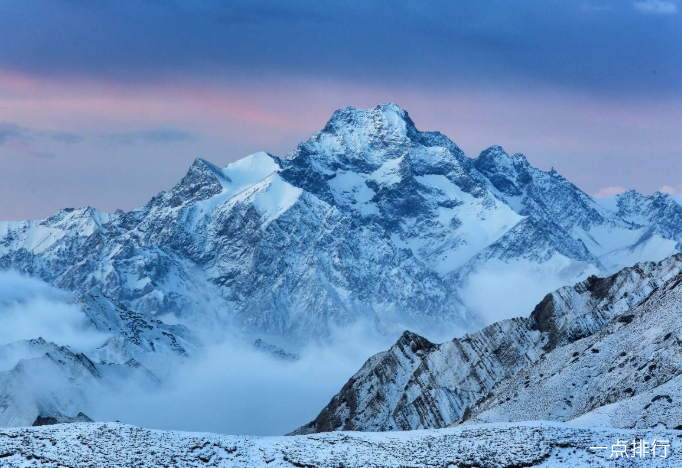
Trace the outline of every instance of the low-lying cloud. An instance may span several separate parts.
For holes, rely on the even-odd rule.
[[[358,323],[352,326],[334,331],[329,341],[307,345],[301,349],[284,349],[295,352],[301,357],[294,361],[284,360],[253,346],[253,337],[248,339],[223,324],[224,329],[219,334],[214,326],[212,334],[199,332],[203,343],[197,355],[187,358],[157,355],[146,365],[162,380],[158,388],[151,388],[144,374],[129,373],[126,378],[103,381],[101,385],[83,387],[83,382],[69,383],[51,376],[31,375],[29,387],[25,389],[28,395],[40,394],[47,398],[57,385],[60,394],[67,395],[69,387],[73,388],[72,405],[64,411],[83,411],[95,420],[106,421],[117,420],[150,428],[260,435],[280,435],[291,431],[313,419],[370,356],[391,346],[397,337],[378,333],[372,323]],[[13,342],[41,337],[59,345],[65,345],[89,355],[106,340],[107,336],[96,331],[80,307],[72,302],[73,296],[42,282],[14,272],[0,272],[0,372],[10,370],[21,359],[39,358],[43,350],[24,347],[1,347]]]
[[[26,277],[17,272],[0,272],[0,345],[28,339],[42,338],[60,345],[68,345],[80,350],[89,349],[101,345],[107,336],[95,330],[89,319],[79,307],[71,302],[72,296],[41,281]]]
[[[588,266],[581,271],[586,265],[572,265],[558,254],[543,264],[537,264],[524,260],[509,262],[492,260],[472,273],[461,288],[461,297],[466,298],[465,305],[471,312],[482,319],[486,326],[498,321],[515,317],[527,317],[548,292],[575,283],[577,279],[587,278],[591,274],[598,274],[597,270]],[[530,278],[543,278],[539,282]]]
[[[292,362],[276,358],[254,348],[251,343],[236,338],[208,347],[202,356],[188,360],[177,367],[159,390],[154,392],[132,386],[126,392],[125,399],[118,395],[101,402],[91,416],[96,419],[107,420],[117,419],[129,423],[153,428],[255,435],[279,435],[287,433],[312,420],[370,356],[389,347],[395,339],[366,331],[373,328],[358,325],[338,331],[329,343],[312,345],[300,351],[300,359]]]

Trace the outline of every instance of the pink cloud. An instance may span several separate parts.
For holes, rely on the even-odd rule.
[[[593,196],[596,198],[604,198],[613,196],[624,192],[628,190],[619,186],[608,186],[610,187],[605,187],[598,190]]]
[[[614,153],[625,147],[632,151],[654,151],[682,145],[682,136],[672,129],[672,123],[682,121],[682,106],[679,102],[657,103],[654,112],[650,112],[651,103],[638,102],[635,97],[626,103],[611,101],[604,97],[586,96],[535,85],[533,94],[518,91],[512,86],[503,92],[480,89],[445,88],[429,90],[322,80],[272,80],[193,82],[173,78],[153,85],[128,86],[108,82],[73,79],[47,79],[0,70],[0,105],[11,120],[27,126],[51,129],[56,125],[69,126],[79,130],[96,132],[101,130],[127,131],[156,125],[177,126],[224,141],[240,138],[261,142],[261,149],[288,144],[292,150],[296,143],[321,127],[335,109],[348,106],[371,107],[382,102],[395,102],[406,108],[420,128],[443,131],[473,156],[491,144],[501,144],[510,150],[543,156],[541,152]],[[660,122],[671,122],[669,130]],[[660,133],[669,133],[666,138],[659,138]]]
[[[4,119],[28,128],[49,131],[63,130],[91,137],[110,132],[131,132],[158,127],[178,128],[200,136],[199,141],[187,151],[206,151],[203,155],[222,155],[215,163],[225,163],[261,149],[283,155],[323,126],[334,110],[347,106],[370,107],[383,102],[395,102],[407,109],[420,130],[439,130],[451,138],[471,157],[493,144],[501,144],[509,152],[524,152],[534,165],[547,170],[552,166],[582,188],[592,192],[612,194],[621,187],[599,188],[619,181],[622,174],[629,171],[645,182],[649,191],[661,183],[648,179],[646,154],[668,154],[682,146],[682,134],[678,131],[682,116],[682,103],[671,99],[655,102],[640,100],[636,95],[626,101],[618,101],[606,96],[593,96],[548,87],[538,83],[529,92],[511,83],[503,90],[454,87],[427,88],[419,86],[403,87],[390,83],[383,85],[319,79],[300,80],[267,77],[247,81],[224,78],[197,80],[170,78],[159,83],[130,85],[72,77],[51,79],[0,70],[0,105]],[[614,170],[613,180],[605,181],[602,172],[606,160]],[[92,140],[91,155],[104,154]],[[620,182],[641,188],[641,183],[631,179]]]
[[[670,195],[678,195],[682,194],[682,186],[675,186],[663,185],[658,191],[662,193],[666,193]]]

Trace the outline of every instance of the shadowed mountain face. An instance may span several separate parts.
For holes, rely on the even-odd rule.
[[[518,318],[495,323],[474,334],[440,344],[434,344],[414,333],[405,332],[393,347],[370,358],[311,423],[298,429],[298,434],[341,430],[380,431],[446,427],[450,424],[536,420],[577,421],[594,425],[626,428],[659,427],[682,430],[682,385],[682,253],[657,263],[639,264],[606,278],[591,277],[575,286],[562,288],[546,296],[527,318]]]
[[[669,195],[657,194],[647,197],[632,192],[604,201],[594,200],[554,171],[547,173],[533,168],[522,155],[509,155],[496,145],[471,160],[448,138],[436,132],[420,132],[404,110],[391,103],[366,110],[349,108],[337,111],[323,129],[282,159],[260,152],[221,168],[198,158],[178,185],[154,198],[144,207],[127,213],[105,214],[93,209],[66,209],[42,221],[0,222],[0,268],[15,268],[61,288],[84,293],[97,288],[116,302],[142,314],[170,313],[198,322],[216,319],[243,330],[301,341],[326,337],[331,329],[363,319],[395,334],[406,328],[441,336],[476,330],[495,319],[517,315],[529,309],[549,291],[599,273],[610,273],[641,260],[659,260],[679,250],[682,233],[682,209]]]

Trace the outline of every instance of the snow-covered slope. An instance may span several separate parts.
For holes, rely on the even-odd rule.
[[[246,437],[212,434],[153,431],[114,423],[80,423],[34,428],[0,430],[0,464],[6,468],[33,467],[81,467],[88,466],[125,467],[138,466],[153,467],[170,466],[182,468],[193,467],[287,467],[346,468],[411,467],[419,468],[448,466],[487,468],[548,467],[570,466],[576,468],[587,468],[617,466],[648,467],[678,467],[682,465],[682,432],[666,430],[623,430],[587,429],[554,423],[473,426],[448,429],[389,433],[333,433],[291,437]],[[644,456],[618,460],[611,458],[612,446],[620,440],[630,444],[638,439],[657,446],[654,459],[650,451]],[[590,447],[608,447],[594,450]]]
[[[161,321],[131,311],[121,305],[117,305],[101,294],[95,293],[90,293],[78,297],[75,304],[81,308],[97,330],[112,336],[102,346],[92,351],[90,355],[105,363],[122,363],[134,359],[144,363],[157,355],[187,357],[195,353],[197,346],[189,331],[182,325],[167,325]]]
[[[533,419],[547,419],[565,421],[580,417],[585,422],[597,419],[600,425],[623,427],[664,427],[682,429],[682,273],[677,273],[644,298],[637,306],[625,310],[594,333],[555,349],[538,362],[515,375],[495,390],[495,395],[473,409],[470,416],[472,421],[513,421]]]
[[[365,110],[350,108],[336,111],[326,126],[283,158],[260,152],[221,168],[198,158],[178,185],[154,198],[145,206],[127,213],[103,214],[91,208],[63,210],[46,220],[0,223],[0,268],[13,268],[41,278],[58,287],[84,293],[96,288],[118,303],[143,314],[174,313],[187,321],[229,324],[258,336],[275,335],[304,341],[329,335],[330,329],[363,319],[396,334],[406,328],[425,333],[456,334],[528,310],[549,291],[596,274],[610,273],[641,260],[658,260],[679,250],[682,236],[682,207],[666,194],[647,197],[632,192],[604,202],[592,199],[554,171],[546,172],[533,168],[521,154],[509,155],[496,145],[470,160],[451,140],[436,132],[419,132],[406,112],[392,103]],[[489,283],[500,284],[499,295],[490,292]],[[515,300],[497,300],[512,291]]]
[[[392,348],[369,359],[313,421],[296,432],[303,433],[343,430],[379,431],[445,427],[463,421],[491,422],[533,420],[570,420],[597,410],[598,420],[617,427],[682,427],[680,380],[682,373],[682,253],[659,262],[639,264],[606,278],[591,277],[575,286],[562,288],[546,296],[528,318],[515,318],[493,324],[476,333],[441,344],[434,344],[414,333],[406,332]]]

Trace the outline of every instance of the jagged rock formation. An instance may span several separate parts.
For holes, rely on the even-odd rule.
[[[60,413],[56,413],[48,415],[44,415],[42,414],[38,416],[31,426],[35,427],[59,424],[64,424],[88,422],[93,422],[93,420],[82,412],[79,412],[76,416],[72,417],[67,416]]]
[[[145,206],[127,213],[105,214],[91,208],[63,210],[44,221],[0,222],[0,268],[13,268],[43,279],[60,288],[85,293],[97,288],[116,302],[142,314],[174,313],[188,320],[218,320],[265,337],[268,333],[302,340],[327,336],[330,328],[365,318],[386,330],[442,331],[447,333],[475,329],[494,316],[520,314],[553,288],[581,280],[594,273],[608,273],[641,260],[659,260],[679,250],[682,237],[682,206],[663,193],[646,197],[633,192],[604,201],[592,199],[554,171],[544,172],[532,167],[522,155],[509,155],[496,145],[472,160],[451,141],[437,132],[419,132],[405,110],[389,103],[366,111],[350,108],[336,111],[327,125],[283,159],[260,152],[221,168],[198,158],[178,185],[154,198]],[[503,286],[523,277],[534,288],[513,288],[520,297],[508,311],[500,300],[492,304],[486,286],[492,279]]]
[[[295,361],[299,359],[299,357],[297,354],[288,352],[283,349],[279,347],[266,342],[259,338],[253,342],[253,347],[269,356],[280,360],[289,361]]]
[[[169,325],[139,313],[134,312],[119,304],[115,304],[100,293],[89,293],[78,297],[75,303],[80,306],[95,328],[100,331],[111,336],[103,345],[89,354],[104,363],[123,363],[134,359],[144,363],[149,355],[158,353],[172,356],[187,357],[195,353],[197,346],[194,338],[186,327],[179,325]]]
[[[603,424],[619,427],[653,427],[682,428],[682,385],[682,314],[682,253],[660,262],[639,264],[606,278],[591,277],[575,286],[562,288],[546,296],[527,318],[518,318],[495,323],[476,333],[441,344],[434,344],[411,332],[406,332],[392,348],[369,359],[313,421],[295,432],[304,433],[343,430],[379,431],[445,427],[453,423],[540,420],[568,421],[580,417],[584,422],[596,418]]]
[[[603,316],[593,319],[589,325],[584,322],[573,328],[574,334],[566,337],[567,344],[556,348],[539,361],[518,373],[497,387],[493,395],[471,410],[470,421],[510,421],[543,419],[565,421],[578,419],[584,424],[630,428],[635,427],[667,427],[673,429],[682,429],[682,274],[676,267],[674,273],[653,289],[629,308],[621,303],[608,311],[603,325],[599,326]],[[593,324],[598,326],[598,331],[588,333]],[[612,312],[619,313],[608,320],[608,314]]]

